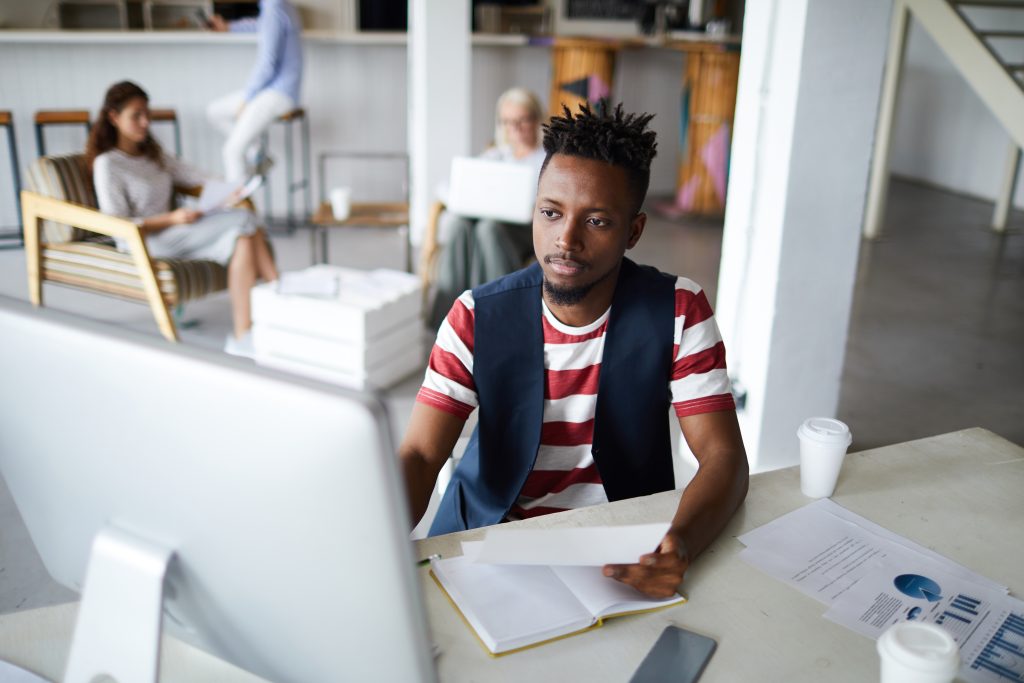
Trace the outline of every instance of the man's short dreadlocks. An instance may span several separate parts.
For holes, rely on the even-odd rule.
[[[628,173],[636,201],[636,207],[638,212],[646,195],[649,183],[651,161],[656,154],[656,133],[646,128],[653,115],[649,114],[625,114],[620,102],[610,113],[606,101],[600,101],[593,111],[587,104],[581,104],[575,116],[568,106],[563,106],[564,115],[553,117],[544,126],[543,144],[546,154],[541,173],[555,153],[602,161],[621,167]]]

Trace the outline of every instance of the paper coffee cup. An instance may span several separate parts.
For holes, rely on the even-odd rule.
[[[842,422],[831,418],[816,417],[807,419],[800,427],[797,432],[800,442],[800,470],[801,490],[804,495],[813,498],[821,498],[831,496],[834,491],[843,460],[852,439],[848,426]]]
[[[912,621],[908,621],[895,624],[885,631],[875,644],[880,657],[880,683],[951,683],[958,673],[960,662],[959,649],[952,636],[937,625]]]
[[[329,199],[334,219],[338,221],[344,221],[350,216],[350,188],[346,187],[332,189],[329,194]]]

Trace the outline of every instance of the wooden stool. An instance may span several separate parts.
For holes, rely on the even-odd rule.
[[[45,126],[64,125],[84,126],[87,138],[90,130],[90,114],[88,110],[41,110],[36,112],[34,118],[37,152],[40,157],[46,155],[43,131]]]
[[[24,246],[24,236],[22,222],[20,198],[21,188],[20,172],[14,130],[13,117],[11,111],[0,111],[0,127],[6,128],[8,148],[12,175],[14,183],[15,204],[18,223],[16,232],[0,232],[0,248],[20,248]]]
[[[169,123],[173,125],[175,152],[176,157],[181,158],[182,154],[180,126],[175,110],[171,108],[155,108],[150,110],[150,121],[154,123]]]
[[[307,221],[312,214],[310,144],[308,120],[304,108],[299,107],[281,116],[275,122],[285,124],[285,152],[287,212],[287,226],[289,234],[293,233],[299,223],[297,212],[294,205],[294,193],[302,190],[304,197],[302,220]],[[300,125],[301,148],[303,176],[301,180],[295,181],[293,141],[294,135],[294,125],[297,121]],[[271,203],[271,186],[268,178],[264,186],[265,212],[268,218],[272,218]],[[261,136],[261,145],[264,150],[268,150],[270,132],[268,128]]]

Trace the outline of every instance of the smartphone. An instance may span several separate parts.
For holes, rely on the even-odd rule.
[[[629,683],[693,683],[698,680],[716,647],[716,641],[708,637],[674,626],[667,626],[632,677]]]

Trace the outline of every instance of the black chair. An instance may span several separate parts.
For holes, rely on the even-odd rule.
[[[15,203],[17,214],[17,227],[13,230],[0,230],[0,249],[15,248],[22,248],[24,244],[24,234],[22,221],[20,197],[21,189],[20,167],[18,159],[14,128],[13,117],[11,111],[0,111],[0,127],[6,128],[8,150],[14,187]]]
[[[302,223],[308,221],[312,214],[310,143],[308,119],[305,110],[299,107],[281,116],[274,123],[285,124],[285,162],[286,172],[287,222],[288,234],[293,233],[299,224],[299,216],[295,206],[294,194],[299,191],[303,191],[303,212],[301,216]],[[304,176],[299,180],[295,180],[294,137],[294,126],[297,122],[300,126],[301,144],[301,162]],[[265,216],[272,217],[271,202],[271,184],[268,179],[264,186]],[[264,150],[268,150],[270,129],[261,135],[261,145]]]

